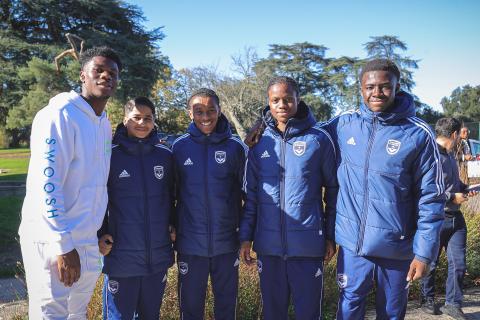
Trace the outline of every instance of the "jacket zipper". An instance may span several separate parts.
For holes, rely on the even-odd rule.
[[[283,252],[283,257],[285,261],[288,256],[287,252],[288,252],[286,237],[285,214],[286,216],[285,209],[285,148],[286,141],[285,138],[286,129],[284,134],[281,138],[281,153],[280,162],[281,160],[280,167],[280,218],[281,226],[281,237]]]
[[[363,210],[362,213],[360,230],[356,253],[359,255],[362,255],[361,251],[363,246],[364,234],[365,230],[368,211],[367,206],[368,208],[368,180],[369,160],[374,139],[375,139],[377,121],[379,121],[375,115],[373,119],[372,132],[370,135],[369,142],[367,150],[367,155],[364,168],[364,179],[365,183],[364,196]]]
[[[142,193],[144,200],[144,219],[145,227],[146,233],[145,231],[146,251],[146,260],[149,271],[151,271],[151,251],[150,242],[151,238],[150,229],[149,208],[148,203],[148,198],[146,195],[147,190],[146,185],[145,169],[144,164],[143,145],[143,141],[140,141],[139,147],[140,149],[140,162],[141,166],[143,191]]]
[[[204,155],[205,159],[204,161],[205,165],[204,169],[205,193],[205,198],[206,214],[207,222],[208,244],[208,257],[212,256],[212,243],[211,224],[210,209],[208,197],[208,165],[208,146],[209,145],[205,144],[205,150]]]

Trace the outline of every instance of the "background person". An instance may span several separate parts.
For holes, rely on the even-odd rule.
[[[441,312],[457,319],[466,319],[461,308],[463,299],[463,281],[466,270],[466,248],[467,230],[465,221],[460,208],[461,203],[467,201],[469,196],[477,195],[476,191],[466,192],[467,186],[460,181],[457,165],[453,152],[458,143],[461,124],[456,118],[443,118],[438,120],[435,127],[435,131],[437,136],[436,140],[440,153],[445,189],[445,193],[447,201],[445,207],[445,217],[440,236],[440,249],[437,256],[430,265],[430,271],[422,281],[421,292],[422,290],[422,310],[427,313],[432,314],[437,314],[434,298],[435,294],[435,273],[441,249],[445,247],[448,263],[448,274],[446,284],[446,296],[445,305],[440,308]]]
[[[459,171],[460,181],[465,184],[468,184],[468,164],[467,166],[468,161],[474,160],[474,157],[472,155],[469,140],[469,132],[468,128],[463,126],[460,130],[460,134],[457,143],[455,152],[455,156],[457,160]]]

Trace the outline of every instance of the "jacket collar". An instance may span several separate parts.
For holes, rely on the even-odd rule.
[[[190,124],[187,130],[193,140],[198,143],[203,144],[217,144],[231,137],[232,135],[230,125],[228,121],[225,116],[221,113],[217,123],[214,131],[210,134],[206,135],[198,129],[193,121]]]
[[[317,123],[310,108],[301,100],[297,108],[297,112],[294,117],[290,118],[287,122],[285,130],[283,134],[284,138],[287,139],[298,135],[304,131],[312,127]],[[281,136],[282,135],[280,131],[276,128],[277,121],[272,117],[270,110],[270,106],[266,106],[262,112],[263,120],[266,125],[271,128],[272,131]]]
[[[87,114],[90,118],[94,120],[98,120],[102,119],[106,117],[106,113],[104,110],[100,116],[97,116],[91,105],[85,100],[76,92],[72,90],[73,91],[68,92],[66,97],[70,103],[74,104],[75,106],[83,112]]]
[[[402,119],[409,117],[415,116],[415,106],[413,98],[411,95],[403,91],[399,91],[396,96],[393,104],[388,111],[384,112],[374,112],[369,109],[363,102],[360,107],[360,112],[363,118],[371,121],[374,117],[378,118],[380,122],[389,123],[393,123]]]

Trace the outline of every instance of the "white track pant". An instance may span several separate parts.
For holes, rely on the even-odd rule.
[[[86,319],[86,310],[97,281],[101,271],[101,263],[99,251],[97,246],[76,247],[80,258],[81,266],[81,278],[71,287],[66,287],[60,282],[57,266],[57,259],[56,255],[52,254],[48,243],[29,242],[20,240],[24,266],[26,274],[26,279],[29,298],[29,320],[46,319]]]

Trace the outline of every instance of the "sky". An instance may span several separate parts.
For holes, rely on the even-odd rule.
[[[361,0],[298,0],[294,1],[274,0],[125,0],[142,8],[146,20],[144,24],[148,30],[162,26],[166,37],[159,44],[162,53],[168,56],[175,69],[214,65],[227,74],[231,71],[231,56],[240,54],[247,47],[253,47],[261,58],[268,56],[269,44],[291,44],[305,41],[328,47],[327,57],[347,56],[365,58],[366,53],[362,46],[373,36],[391,35],[396,36],[408,46],[406,55],[419,60],[419,69],[414,72],[415,87],[413,91],[421,100],[437,110],[441,110],[440,100],[444,97],[448,97],[455,88],[469,84],[473,86],[480,85],[480,0],[415,0],[393,1]]]

